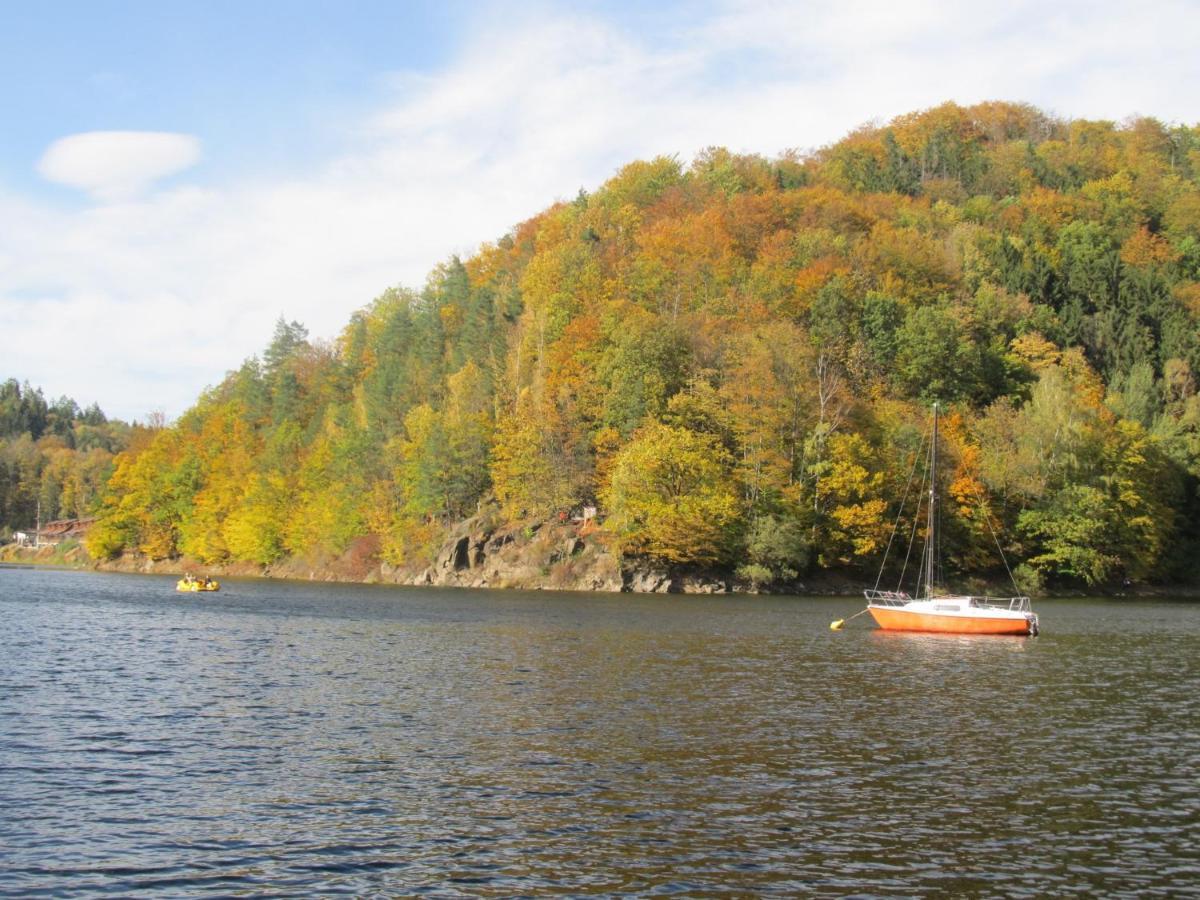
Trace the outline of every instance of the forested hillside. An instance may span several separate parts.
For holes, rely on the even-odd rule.
[[[17,530],[33,530],[40,509],[42,523],[61,518],[85,518],[98,503],[103,485],[111,472],[114,455],[126,447],[131,427],[120,421],[110,421],[95,403],[84,411],[69,397],[47,402],[41,391],[11,378],[0,384],[0,539]]]
[[[613,548],[627,557],[729,568],[750,584],[765,584],[824,569],[874,570],[889,539],[934,399],[946,406],[945,555],[949,568],[982,575],[1003,572],[991,533],[994,526],[1026,582],[1156,581],[1195,576],[1200,524],[1200,127],[1057,120],[1026,105],[991,103],[968,108],[950,104],[863,129],[812,155],[770,159],[712,148],[687,165],[671,157],[631,163],[593,192],[553,206],[465,260],[453,259],[435,270],[422,290],[391,289],[354,315],[335,342],[311,341],[300,323],[280,321],[269,347],[209,391],[173,427],[137,433],[117,462],[88,544],[94,555],[185,556],[210,563],[337,555],[363,535],[375,535],[383,558],[401,565],[428,559],[450,524],[493,502],[505,521],[540,521],[594,503]]]

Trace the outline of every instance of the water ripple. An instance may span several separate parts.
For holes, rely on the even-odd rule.
[[[0,894],[21,896],[390,894],[463,897],[561,894],[931,896],[1178,896],[1197,893],[1200,861],[1200,623],[1189,605],[1062,602],[1042,606],[1043,636],[1035,640],[898,635],[861,628],[830,634],[827,622],[845,614],[846,602],[766,598],[678,598],[429,591],[231,581],[217,599],[175,596],[167,579],[3,569],[0,588]]]

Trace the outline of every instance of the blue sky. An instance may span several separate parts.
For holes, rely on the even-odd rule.
[[[924,0],[809,2],[726,0],[698,3],[291,2],[97,2],[3,4],[0,58],[0,378],[14,376],[125,418],[182,414],[198,393],[266,344],[278,315],[304,322],[315,337],[333,338],[355,310],[393,284],[419,287],[430,268],[453,253],[467,254],[554,201],[600,184],[625,162],[666,152],[687,160],[709,144],[772,155],[788,148],[817,148],[861,124],[953,100],[1019,99],[1061,116],[1121,120],[1136,113],[1187,124],[1200,123],[1200,7],[1190,0],[949,4]]]
[[[340,2],[157,2],[7,3],[0,39],[0,78],[6,87],[0,95],[0,116],[11,125],[0,148],[5,180],[30,191],[45,188],[33,166],[50,142],[66,134],[102,130],[154,130],[202,134],[210,150],[195,177],[219,178],[246,169],[302,164],[340,150],[339,121],[386,101],[391,71],[430,71],[446,63],[462,30],[460,3]]]

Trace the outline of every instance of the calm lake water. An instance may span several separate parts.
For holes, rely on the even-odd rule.
[[[1037,604],[1043,634],[1036,639],[881,634],[861,617],[836,634],[827,624],[862,607],[854,599],[681,597],[461,591],[232,580],[218,595],[175,595],[171,578],[0,568],[0,895],[229,895],[426,894],[439,897],[570,894],[1196,896],[1200,882],[1200,606],[1174,602],[1050,601]]]

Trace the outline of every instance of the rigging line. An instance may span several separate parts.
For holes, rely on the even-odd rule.
[[[906,484],[906,489],[895,520],[892,532],[889,538],[873,590],[878,590],[890,551],[899,527],[900,522],[911,488],[917,465],[923,454],[925,437],[922,435],[921,441],[913,458],[913,463]]]
[[[897,593],[901,592],[904,578],[911,557],[911,553],[915,542],[915,536],[920,520],[921,497],[923,497],[926,480],[928,474],[928,466],[923,472],[918,497],[917,506],[914,512],[912,529],[908,543],[905,559],[897,584]],[[918,576],[914,596],[919,596],[920,576]],[[914,468],[917,460],[925,456],[920,450],[914,460]],[[920,447],[924,448],[924,436]]]
[[[934,587],[937,582],[937,566],[940,559],[941,548],[937,544],[942,538],[941,522],[937,519],[942,509],[942,505],[937,495],[937,435],[936,430],[929,444],[929,534],[925,534],[925,552],[930,556],[925,565],[925,596],[934,596]],[[934,427],[937,428],[937,404],[934,403]]]
[[[922,480],[920,484],[916,509],[914,510],[913,521],[904,562],[897,585],[897,593],[902,591],[903,582],[915,543],[915,537],[921,521],[921,504],[925,494],[925,487],[928,468],[922,471]],[[914,596],[918,596],[921,582],[921,576],[919,571],[914,590]]]
[[[932,543],[932,555],[929,573],[932,583],[926,586],[927,594],[932,595],[934,586],[940,587],[945,584],[943,565],[943,542],[944,538],[943,517],[944,498],[940,489],[940,484],[938,480],[938,468],[935,463],[931,468],[931,495],[933,504],[934,522],[935,531]],[[943,458],[947,455],[944,448],[941,454]],[[946,467],[943,461],[942,468]]]
[[[973,482],[972,487],[985,521],[996,545],[1002,561],[1010,578],[1010,580],[1017,595],[1021,595],[1021,589],[1018,585],[1011,569],[1007,561],[1006,555],[1003,550],[997,534],[992,525],[988,510],[983,501],[982,497],[976,484]]]
[[[936,479],[937,474],[935,470],[932,476],[933,480],[933,492],[936,499],[935,515],[936,537],[934,549],[934,569],[936,573],[937,584],[944,586],[945,582],[943,567],[943,537],[944,533],[943,522],[943,515],[944,499],[938,490]]]
[[[937,512],[936,483],[936,431],[931,438],[928,467],[929,495],[929,508],[927,512],[928,530],[923,549],[921,575],[918,579],[917,590],[920,597],[921,580],[923,576],[925,596],[931,595],[936,557],[937,522],[935,517]],[[935,422],[933,427],[936,428],[936,407],[935,410]]]

